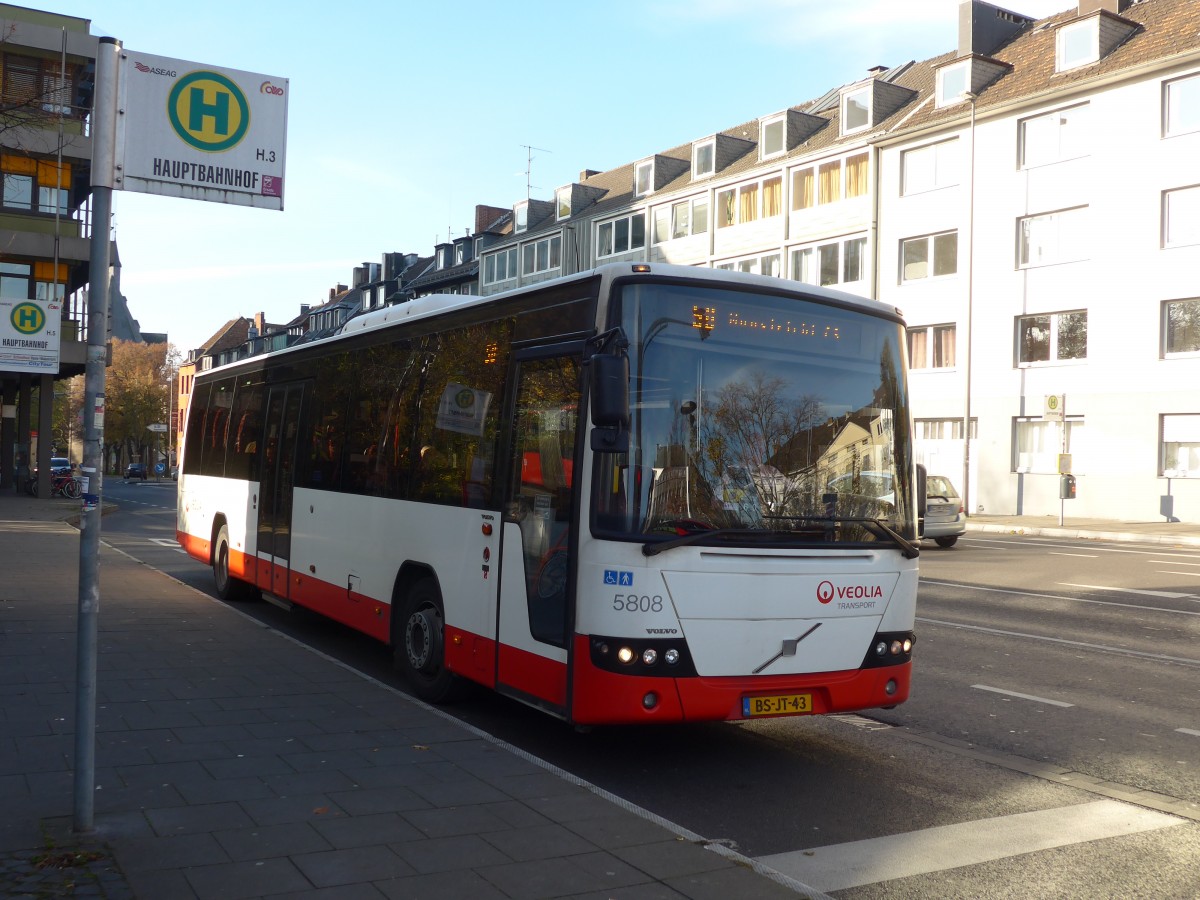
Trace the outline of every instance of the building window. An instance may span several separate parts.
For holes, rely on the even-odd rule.
[[[963,437],[963,418],[914,419],[914,435],[917,440],[926,441],[955,440],[961,441]],[[971,438],[975,440],[978,436],[978,422],[977,418],[971,418],[970,423]]]
[[[1098,61],[1099,57],[1099,16],[1092,16],[1091,18],[1065,25],[1058,29],[1056,37],[1056,70],[1060,72]]]
[[[1018,266],[1022,268],[1056,264],[1086,259],[1088,252],[1086,236],[1086,207],[1079,207],[1025,218],[1018,220]]]
[[[791,210],[796,211],[811,208],[817,205],[834,202],[844,198],[849,199],[866,195],[868,187],[868,154],[859,153],[842,160],[832,160],[814,167],[793,170],[791,176]]]
[[[528,228],[528,202],[517,204],[514,208],[514,233],[524,233]]]
[[[596,256],[601,257],[625,253],[645,246],[645,215],[640,212],[633,215],[620,218],[599,224],[597,229]]]
[[[1160,417],[1159,464],[1159,475],[1172,478],[1189,478],[1200,477],[1200,414],[1165,414]]]
[[[3,87],[0,93],[0,102],[8,112],[20,113],[22,109],[81,119],[90,111],[86,108],[73,106],[76,81],[80,70],[78,65],[68,64],[64,70],[57,58],[36,58],[6,52],[3,56]]]
[[[37,300],[45,302],[56,300],[62,300],[65,295],[64,286],[67,279],[67,265],[62,263],[58,264],[57,270],[58,278],[54,278],[56,270],[54,263],[49,261],[20,262],[12,261],[0,261],[0,298],[15,300]]]
[[[1058,474],[1058,454],[1063,453],[1073,454],[1073,469],[1081,471],[1081,455],[1086,448],[1083,433],[1084,422],[1083,417],[1068,417],[1065,422],[1049,421],[1038,418],[1014,418],[1014,434],[1012,471],[1017,473]]]
[[[778,175],[759,181],[751,182],[719,191],[716,198],[718,228],[747,223],[763,218],[777,216],[782,213],[782,176]]]
[[[1085,309],[1067,312],[1017,317],[1017,358],[1018,366],[1086,359],[1087,355],[1087,313]]]
[[[1163,196],[1163,247],[1169,247],[1200,244],[1200,185],[1165,192]]]
[[[902,194],[909,195],[956,185],[960,182],[960,154],[958,138],[906,151],[902,154]]]
[[[1163,305],[1163,356],[1167,357],[1200,353],[1200,299],[1167,301]]]
[[[752,256],[724,262],[713,265],[716,269],[779,277],[781,273],[780,254],[772,253]]]
[[[655,243],[706,233],[708,229],[708,197],[700,197],[689,200],[680,201],[669,206],[660,206],[655,210],[653,239]]]
[[[864,281],[866,277],[866,237],[856,237],[847,239],[793,249],[790,253],[790,279],[806,283],[823,286],[847,285]]]
[[[59,164],[53,161],[9,154],[5,154],[0,160],[0,172],[3,176],[3,189],[2,202],[4,208],[51,214],[58,213],[64,215],[68,213],[68,200],[71,181],[71,166],[67,163]]]
[[[561,264],[561,235],[557,235],[525,244],[521,247],[522,257],[522,275],[533,275],[559,268]]]
[[[1026,119],[1019,123],[1021,166],[1025,168],[1033,167],[1085,156],[1090,152],[1090,107],[1085,104]]]
[[[693,144],[693,178],[698,178],[714,174],[715,169],[715,139]]]
[[[955,364],[956,338],[956,326],[951,324],[909,328],[907,332],[910,370],[952,368]]]
[[[640,163],[636,166],[635,173],[635,196],[643,196],[651,192],[654,187],[654,164],[652,160]]]
[[[1171,136],[1200,130],[1200,75],[1192,75],[1187,77],[1168,82],[1164,85],[1163,118],[1163,136]]]
[[[957,274],[958,231],[950,231],[942,233],[907,239],[901,242],[901,281],[906,282],[928,278],[952,275]]]
[[[763,120],[760,126],[760,158],[765,159],[782,154],[786,149],[786,117],[780,116],[771,119]]]
[[[571,200],[572,190],[570,186],[559,188],[556,192],[556,220],[561,221],[570,217],[571,213]]]
[[[965,61],[939,69],[936,77],[937,107],[943,107],[960,102],[964,99],[963,95],[968,89],[969,61]]]
[[[871,123],[871,87],[869,86],[845,93],[842,98],[841,109],[841,134],[847,134],[869,127]]]
[[[516,278],[517,274],[517,249],[512,247],[484,257],[483,264],[483,280],[485,284],[490,284]]]

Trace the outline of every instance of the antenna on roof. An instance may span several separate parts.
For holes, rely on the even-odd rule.
[[[531,196],[531,167],[533,159],[532,152],[535,150],[548,153],[553,152],[542,148],[533,147],[529,145],[519,145],[527,149],[527,164],[525,172],[526,180],[526,200],[528,201]]]

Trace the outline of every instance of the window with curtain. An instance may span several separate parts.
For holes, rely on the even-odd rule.
[[[927,369],[954,368],[955,364],[956,340],[956,326],[952,324],[939,325],[910,328],[908,334],[910,368],[914,370]]]
[[[1018,473],[1058,474],[1058,453],[1072,454],[1072,466],[1075,472],[1081,472],[1086,465],[1085,455],[1084,417],[1068,417],[1065,422],[1049,421],[1038,418],[1014,418],[1014,433],[1012,471]]]
[[[759,210],[759,186],[757,182],[748,185],[744,185],[739,188],[739,199],[738,220],[740,224],[754,221],[758,218]]]
[[[718,192],[716,199],[716,222],[718,229],[734,225],[737,221],[735,201],[735,192],[732,188]]]
[[[797,170],[792,173],[792,191],[791,206],[792,210],[806,209],[812,207],[815,201],[815,185],[814,170],[810,168]]]
[[[782,176],[777,176],[764,180],[762,187],[763,195],[762,212],[764,219],[782,214]]]
[[[834,160],[820,165],[818,169],[818,203],[823,204],[838,201],[841,197],[841,160]]]
[[[845,194],[846,198],[852,198],[866,195],[868,188],[868,154],[862,153],[847,158],[845,162],[846,175],[845,180],[846,185]]]
[[[939,277],[956,274],[957,270],[957,231],[906,239],[901,242],[901,282],[907,282],[932,277]]]
[[[1160,419],[1159,475],[1174,478],[1191,478],[1200,477],[1200,414],[1164,414]]]

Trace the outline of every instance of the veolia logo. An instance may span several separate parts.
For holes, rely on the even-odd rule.
[[[828,581],[822,581],[817,588],[817,598],[821,604],[828,604],[833,599],[835,591],[833,585]]]
[[[29,302],[17,304],[10,315],[10,321],[13,327],[21,334],[31,335],[42,331],[46,324],[46,315],[38,304]]]
[[[250,107],[244,94],[236,84],[224,75],[209,71],[197,71],[188,74],[178,80],[172,88],[167,101],[169,119],[174,130],[184,142],[197,149],[208,152],[223,152],[235,146],[246,136],[250,120]]]

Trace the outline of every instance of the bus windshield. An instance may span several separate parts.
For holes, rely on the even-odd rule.
[[[597,455],[594,524],[598,533],[646,541],[655,535],[675,537],[711,531],[713,541],[873,542],[915,537],[908,399],[905,388],[902,325],[897,321],[789,293],[751,292],[683,283],[624,283],[615,297],[611,324],[620,325],[629,339],[631,423],[628,453]]]

